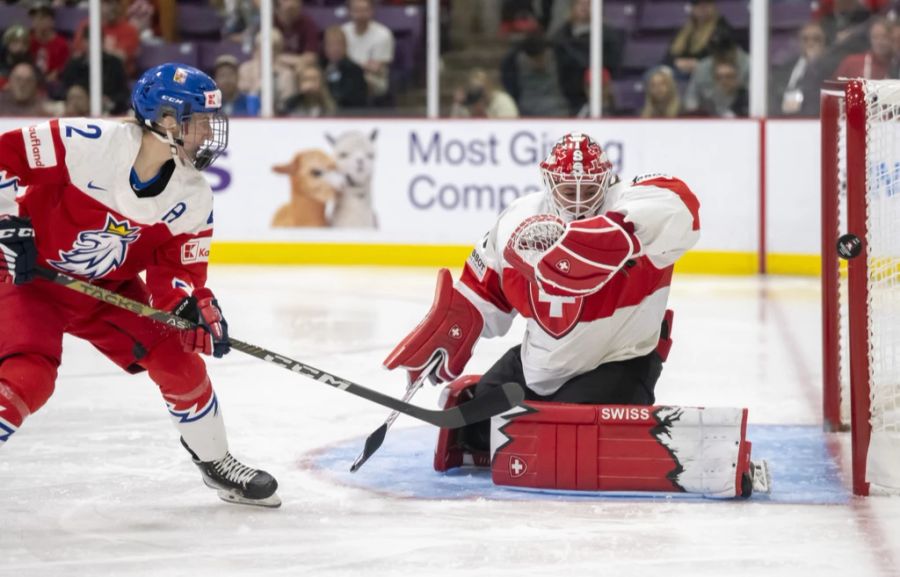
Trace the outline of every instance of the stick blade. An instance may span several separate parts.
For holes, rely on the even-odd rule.
[[[463,426],[487,420],[494,416],[505,412],[523,402],[525,397],[524,389],[517,383],[508,381],[501,386],[490,389],[487,393],[459,406],[459,411],[462,423],[456,426]]]
[[[369,435],[365,442],[363,451],[357,458],[351,466],[350,472],[355,473],[381,446],[385,438],[388,427],[387,423],[384,423]]]

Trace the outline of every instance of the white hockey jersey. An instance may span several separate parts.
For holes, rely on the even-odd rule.
[[[553,212],[547,194],[537,193],[520,198],[504,211],[493,228],[474,249],[456,286],[483,314],[485,322],[481,337],[505,335],[517,313],[528,319],[522,349],[522,363],[527,386],[539,395],[551,395],[570,379],[605,363],[630,359],[648,354],[657,346],[668,297],[673,267],[675,261],[698,241],[700,232],[699,201],[682,180],[662,175],[650,175],[610,186],[599,213],[617,212],[634,225],[642,250],[598,292],[583,297],[560,297],[546,294],[509,265],[503,257],[503,250],[512,234],[523,220],[534,215]]]
[[[141,145],[142,130],[137,124],[93,119],[58,119],[0,134],[0,212],[30,217],[34,228],[40,263],[76,277],[99,282],[128,280],[146,270],[146,281],[156,305],[167,306],[206,283],[207,265],[213,225],[212,192],[202,173],[178,162],[164,190],[156,196],[139,197],[131,188],[130,173]]]

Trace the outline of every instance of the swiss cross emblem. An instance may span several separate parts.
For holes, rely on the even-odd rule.
[[[527,465],[525,461],[518,456],[512,455],[509,461],[509,473],[512,478],[517,478],[523,476],[527,471]]]
[[[562,259],[556,263],[556,268],[560,271],[565,273],[569,272],[570,268],[570,264],[568,260],[564,259]]]
[[[581,319],[584,306],[584,297],[569,297],[550,295],[541,291],[539,287],[530,282],[529,287],[529,303],[535,320],[545,332],[557,339],[564,337],[576,326]]]
[[[449,336],[454,339],[458,339],[462,338],[462,331],[459,325],[454,324],[449,331]]]

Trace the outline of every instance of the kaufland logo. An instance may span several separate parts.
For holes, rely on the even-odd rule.
[[[197,240],[186,242],[182,247],[181,260],[182,264],[188,264],[208,261],[209,255],[209,248]]]
[[[42,142],[41,141],[37,134],[37,126],[32,126],[28,128],[29,142],[31,148],[31,152],[34,166],[43,168],[45,165],[42,160],[41,147]]]

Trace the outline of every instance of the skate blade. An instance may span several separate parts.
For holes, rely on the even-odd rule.
[[[226,502],[231,503],[270,508],[277,508],[281,506],[282,502],[276,493],[264,499],[249,499],[235,492],[223,489],[218,489],[217,492],[219,498]]]

